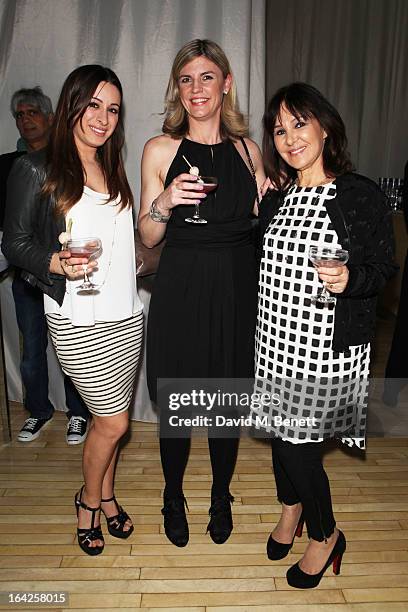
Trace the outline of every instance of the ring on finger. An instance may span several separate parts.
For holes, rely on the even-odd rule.
[[[334,283],[328,283],[328,286],[331,290],[334,286]]]
[[[75,267],[76,266],[72,265],[72,273],[75,273]]]

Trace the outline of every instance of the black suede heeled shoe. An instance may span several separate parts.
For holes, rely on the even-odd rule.
[[[222,496],[213,496],[211,506],[209,510],[210,520],[208,524],[206,533],[209,533],[214,543],[221,544],[225,542],[229,537],[233,528],[233,522],[232,518],[231,505],[234,501],[234,497],[229,493]]]
[[[315,588],[320,582],[325,572],[330,565],[333,564],[333,572],[336,576],[340,574],[341,561],[346,548],[346,540],[344,534],[339,529],[339,534],[334,547],[327,561],[321,571],[316,574],[308,574],[302,571],[298,563],[289,568],[286,575],[288,584],[293,587],[303,589]]]
[[[134,530],[133,524],[129,529],[125,530],[125,525],[128,520],[130,520],[129,516],[118,503],[114,494],[111,498],[107,499],[101,499],[101,503],[104,502],[109,502],[113,501],[115,503],[117,514],[113,516],[108,517],[102,509],[105,516],[109,533],[114,537],[122,539],[127,539],[131,535]]]
[[[182,494],[176,497],[170,497],[164,496],[164,505],[161,511],[164,517],[164,527],[167,538],[175,545],[179,547],[185,547],[189,540],[189,529],[185,511],[185,506],[188,509],[186,498]]]
[[[82,497],[84,486],[82,486],[79,492],[76,493],[74,500],[77,517],[78,517],[80,508],[91,512],[91,524],[90,528],[77,528],[77,533],[78,543],[81,549],[87,554],[91,556],[95,556],[102,553],[104,547],[104,542],[102,546],[91,546],[91,542],[98,540],[104,540],[100,525],[95,526],[96,515],[100,510],[100,506],[97,508],[90,507],[82,501]]]
[[[302,537],[303,527],[304,523],[303,514],[301,514],[291,543],[287,544],[278,542],[270,535],[267,543],[267,555],[270,560],[279,560],[285,558],[289,553],[293,545],[295,537]]]

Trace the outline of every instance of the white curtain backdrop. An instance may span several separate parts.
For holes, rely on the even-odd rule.
[[[173,59],[179,48],[186,42],[195,38],[210,38],[222,46],[230,60],[237,84],[241,109],[249,115],[252,136],[260,143],[261,137],[260,121],[264,111],[265,85],[265,0],[0,0],[0,154],[15,150],[18,133],[9,110],[10,96],[19,88],[40,85],[55,105],[63,80],[76,66],[89,63],[100,63],[114,69],[121,80],[124,90],[127,149],[126,164],[129,179],[137,202],[139,197],[140,160],[145,140],[161,132],[163,98]],[[143,420],[154,420],[147,392],[143,365],[140,374],[132,418]],[[51,377],[51,396],[56,397],[56,408],[65,407],[59,371],[52,370]],[[148,282],[141,289],[141,296],[147,307],[149,296]],[[8,368],[18,378],[15,358],[14,367],[8,362]],[[21,402],[21,392],[10,398]],[[22,389],[15,380],[11,389]],[[6,321],[14,321],[11,315]]]
[[[117,72],[124,89],[127,148],[127,169],[130,182],[138,200],[140,159],[145,141],[161,131],[164,94],[175,54],[182,45],[193,38],[210,38],[222,46],[230,60],[237,84],[241,109],[250,116],[253,136],[260,141],[260,121],[264,110],[265,36],[265,0],[0,0],[0,97],[1,153],[14,150],[18,134],[9,110],[10,97],[16,89],[39,84],[55,104],[64,78],[77,66],[88,63],[99,63],[109,66]]]

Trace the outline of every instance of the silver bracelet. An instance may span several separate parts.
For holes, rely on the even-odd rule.
[[[170,220],[171,214],[167,215],[163,215],[157,208],[156,205],[156,201],[158,200],[154,199],[152,203],[149,211],[149,215],[152,220],[152,221],[160,223],[166,223]]]

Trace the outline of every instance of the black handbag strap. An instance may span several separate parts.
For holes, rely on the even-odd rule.
[[[249,152],[248,147],[243,137],[239,137],[242,144],[246,154],[248,162],[252,172],[253,179],[255,183],[256,189],[256,199],[258,206],[260,202],[259,199],[258,189],[255,170],[252,159]]]

